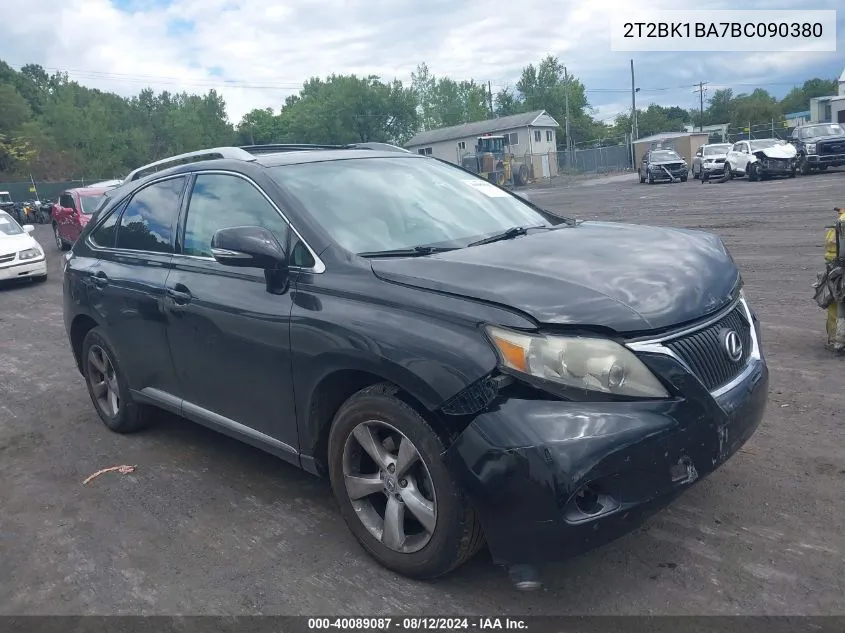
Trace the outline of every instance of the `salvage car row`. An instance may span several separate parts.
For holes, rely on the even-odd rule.
[[[746,139],[731,143],[706,144],[698,148],[689,165],[683,157],[672,149],[658,148],[646,151],[638,171],[640,183],[652,183],[662,181],[685,182],[689,175],[704,182],[716,177],[727,179],[745,177],[751,181],[764,180],[774,177],[794,177],[798,172],[805,175],[815,171],[823,171],[831,167],[845,166],[845,130],[837,123],[822,123],[797,126],[788,141],[776,138]]]

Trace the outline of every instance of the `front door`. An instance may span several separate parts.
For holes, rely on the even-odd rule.
[[[188,418],[193,414],[220,427],[256,437],[294,455],[299,448],[293,397],[289,322],[292,306],[291,293],[270,294],[263,269],[226,267],[212,258],[211,239],[217,229],[236,226],[259,226],[269,229],[285,247],[288,239],[288,226],[277,209],[252,182],[235,174],[217,173],[199,173],[191,191],[181,234],[181,247],[166,282],[168,325],[167,334],[173,362],[183,390],[183,411]]]

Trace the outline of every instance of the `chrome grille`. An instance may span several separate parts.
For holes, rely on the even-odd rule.
[[[17,254],[13,253],[12,254],[0,256],[0,263],[6,263],[14,260]]]
[[[716,322],[704,328],[663,343],[683,361],[709,391],[715,390],[737,377],[747,364],[753,345],[751,328],[743,309],[742,304],[738,304],[735,308]],[[724,334],[732,329],[737,333],[742,343],[742,353],[738,361],[733,361],[729,358],[724,342]]]

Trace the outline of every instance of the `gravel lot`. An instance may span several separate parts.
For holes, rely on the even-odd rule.
[[[535,189],[532,199],[545,207],[579,217],[702,228],[722,235],[742,269],[749,297],[762,320],[765,350],[772,370],[770,405],[764,423],[743,450],[727,464],[638,531],[602,549],[544,569],[546,590],[528,595],[511,590],[506,575],[483,553],[450,577],[430,584],[407,581],[375,565],[356,544],[337,513],[327,484],[261,452],[184,421],[168,418],[139,435],[124,437],[111,433],[99,422],[72,359],[62,323],[60,259],[47,226],[38,226],[35,235],[48,251],[51,275],[45,284],[0,288],[0,614],[343,614],[403,613],[456,614],[845,614],[845,442],[843,432],[842,360],[824,350],[824,315],[811,300],[811,284],[823,263],[824,226],[832,222],[834,206],[845,205],[845,172],[832,172],[782,181],[640,185],[633,174]],[[134,474],[108,473],[84,487],[81,482],[94,471],[117,464],[138,465]]]

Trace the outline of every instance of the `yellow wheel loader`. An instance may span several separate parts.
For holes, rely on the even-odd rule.
[[[477,138],[477,142],[473,153],[463,156],[461,164],[463,168],[478,174],[489,181],[503,187],[519,186],[527,184],[529,177],[528,167],[522,162],[516,159],[510,148],[507,137],[502,135],[486,135]]]

